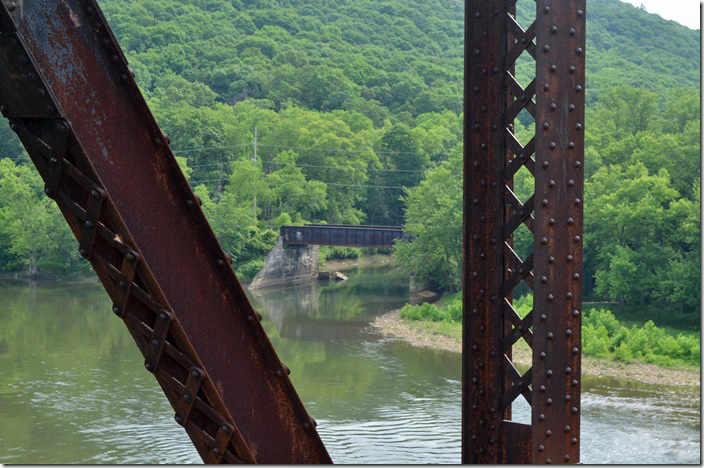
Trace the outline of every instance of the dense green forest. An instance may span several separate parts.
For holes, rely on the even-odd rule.
[[[102,0],[102,6],[159,123],[170,136],[174,150],[225,249],[232,254],[238,274],[251,278],[275,241],[278,227],[285,223],[324,222],[404,225],[418,239],[397,249],[398,262],[430,286],[447,290],[458,289],[461,252],[461,164],[464,1],[296,0],[156,0],[148,2]],[[616,0],[590,0],[587,18],[587,87],[585,223],[585,290],[588,298],[663,305],[694,312],[699,308],[699,33]],[[42,183],[12,132],[2,125],[0,137],[0,219],[0,272],[83,274],[89,271],[52,201],[42,196]],[[536,6],[531,0],[518,1],[518,17],[526,24]],[[519,196],[528,194],[532,180],[522,171],[516,181]],[[519,82],[528,78],[533,63],[524,59],[517,68]],[[516,131],[519,138],[528,134],[533,124],[524,118]],[[517,235],[517,248],[529,249],[526,232]]]

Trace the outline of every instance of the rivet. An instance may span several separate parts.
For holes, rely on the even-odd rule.
[[[547,376],[550,377],[553,375],[553,371],[549,369],[547,372]]]
[[[548,83],[545,83],[543,87],[544,90],[547,91],[551,88],[550,87]]]
[[[571,216],[567,221],[569,225],[573,225],[574,224],[574,220]]]
[[[555,260],[554,256],[550,256],[548,259],[548,262],[551,264],[555,262]]]
[[[552,434],[551,430],[546,430],[545,435],[547,436],[545,437],[550,437]]]
[[[546,388],[544,385],[540,385],[539,390],[541,392],[545,392]]]
[[[189,403],[191,400],[192,399],[190,395],[186,394],[182,395],[182,400]]]
[[[571,409],[571,413],[574,414],[576,414],[578,411],[577,407],[572,407]]]
[[[580,241],[581,239],[582,238],[578,235],[575,235],[574,238],[574,240],[576,243]]]
[[[225,264],[225,260],[221,259],[217,259],[216,263],[217,263],[218,266],[223,266]]]
[[[159,341],[155,339],[151,341],[151,343],[154,348],[158,348],[159,346]]]
[[[477,315],[478,313],[478,307],[477,309],[476,307],[472,309],[472,313],[473,315]],[[473,349],[476,349],[476,345],[473,345]]]
[[[481,106],[481,112],[486,113],[488,109],[487,110],[487,106]]]
[[[497,298],[497,296],[496,295],[492,295],[490,299],[492,302],[496,302]]]
[[[549,146],[551,150],[552,149],[555,149],[556,147],[556,143],[554,142],[550,142]]]
[[[573,296],[572,292],[567,292],[566,294],[566,298],[568,299],[572,299]]]
[[[581,55],[583,51],[581,47],[580,49],[579,46],[576,50],[576,54],[579,55]]]
[[[541,321],[545,321],[547,319],[546,314],[541,314],[540,317]]]
[[[575,280],[579,280],[580,278],[580,277],[579,273],[574,273],[573,275],[573,279]]]
[[[81,248],[80,247],[79,252],[82,256],[86,256],[87,254],[87,250],[83,248]]]
[[[575,110],[576,108],[577,107],[573,104],[570,104],[568,108],[571,112]]]
[[[542,165],[544,169],[545,168],[548,168],[549,164],[548,161],[543,161]]]
[[[481,14],[479,11],[476,11],[475,14],[475,18],[480,18]]]
[[[577,93],[580,93],[583,89],[581,85],[577,85],[575,89]]]
[[[100,200],[102,197],[102,195],[100,191],[96,189],[93,189],[91,192],[92,197],[97,200]]]
[[[151,363],[147,362],[145,364],[145,368],[149,371],[151,372],[153,369],[153,367]]]
[[[576,15],[577,13],[578,18],[579,17],[583,16],[583,11],[581,10],[577,10]]]
[[[578,354],[579,352],[579,351],[578,347],[573,347],[572,350],[573,354]]]
[[[122,315],[120,308],[117,305],[113,305],[112,309],[113,313],[114,313],[119,317],[123,316]]]
[[[542,421],[545,419],[545,415],[541,413],[539,416],[539,420]]]
[[[478,272],[476,271],[475,270],[472,274],[473,277],[476,278],[478,277]]]
[[[154,138],[153,139],[153,144],[158,147],[162,145],[163,142],[162,142],[161,138],[157,137],[156,137]]]
[[[539,359],[544,359],[546,358],[546,354],[545,352],[541,352],[539,356],[541,358]]]
[[[485,331],[485,327],[482,325],[479,327],[480,331],[480,332],[484,332]]]
[[[549,182],[549,186],[552,187],[554,187],[556,185],[555,181],[551,179]]]
[[[30,80],[35,80],[37,76],[33,71],[28,72],[28,75],[27,75]]]
[[[567,433],[571,431],[571,427],[568,425],[566,425],[565,428],[565,432]]]
[[[571,444],[574,445],[578,444],[577,443],[577,438],[572,438],[571,440]]]
[[[115,62],[117,62],[119,58],[118,55],[114,54],[111,56],[111,60]]]
[[[480,181],[480,185],[484,187],[487,185],[486,181],[487,180],[483,179]]]
[[[544,9],[544,11],[546,14],[550,12],[550,10],[549,6],[545,6]]]
[[[182,424],[183,422],[182,418],[178,415],[175,415],[174,417],[175,421],[179,424]]]
[[[571,395],[567,394],[566,396],[565,394],[565,401],[569,402],[570,400],[571,402]]]
[[[8,11],[12,13],[16,8],[16,4],[14,1],[7,5],[7,7]]]
[[[128,284],[125,280],[119,282],[119,287],[122,289],[126,289],[128,285]]]
[[[572,255],[568,255],[566,259],[568,263],[572,262],[573,261],[573,257]]]
[[[570,35],[574,35],[576,34],[576,30],[574,28],[570,28],[569,33]]]
[[[558,28],[554,25],[551,27],[551,31],[553,34],[557,32]]]
[[[497,126],[496,124],[493,124],[491,128],[492,128],[493,131],[496,131],[498,127]]]
[[[580,312],[576,309],[575,308],[572,312],[572,314],[574,317],[578,317],[580,314]]]
[[[191,372],[191,376],[196,379],[200,378],[201,377],[201,373],[196,369],[193,369]]]
[[[549,340],[553,339],[554,336],[552,332],[548,332],[547,335],[547,339]]]
[[[549,205],[548,204],[548,200],[547,199],[543,199],[542,201],[542,205],[545,206]]]
[[[191,208],[195,205],[194,204],[193,200],[189,199],[187,200],[185,201],[187,202],[185,202],[188,207]]]
[[[477,440],[477,434],[475,433],[473,433],[471,437],[473,441],[474,440]]]
[[[483,369],[485,366],[484,362],[480,362],[479,365],[480,369]]]
[[[481,92],[480,91],[480,87],[479,86],[475,86],[474,88],[474,92],[477,93]]]
[[[134,253],[130,251],[131,252],[127,252],[126,257],[126,259],[130,262],[134,261],[135,259],[136,258]]]
[[[220,453],[220,449],[216,447],[212,449],[212,452],[217,455]]]
[[[496,352],[495,351],[491,351],[490,354],[491,357],[495,357],[496,356]]]
[[[546,400],[546,404],[549,405],[553,404],[552,403],[552,399],[551,398],[547,398]]]
[[[557,109],[557,106],[554,102],[550,104],[550,108],[553,112],[554,111]]]
[[[566,454],[564,458],[564,459],[566,462],[570,460],[570,455]]]
[[[128,76],[128,75],[123,73],[123,74],[120,75],[120,78],[122,82],[127,82],[129,77]]]
[[[492,70],[494,74],[498,73],[499,69],[498,71],[498,67],[493,67],[493,69]]]
[[[549,226],[550,224],[551,226],[555,224],[555,220],[554,218],[550,218],[548,222]]]
[[[481,149],[483,150],[487,149],[487,145],[484,143],[483,142],[480,146]],[[478,164],[475,160],[475,166],[479,165]]]
[[[276,372],[275,372],[278,377],[282,377],[283,376],[283,372],[279,369],[277,369]]]
[[[479,391],[480,396],[481,395],[484,395],[485,393],[485,391],[482,387]]]
[[[550,48],[550,46],[546,44],[545,46],[544,44],[543,50],[547,53],[549,52]]]
[[[575,181],[573,179],[569,179],[568,182],[568,186],[573,187],[575,185]]]
[[[551,464],[551,458],[547,458],[546,460],[546,464]]]
[[[548,301],[552,301],[554,299],[554,295],[552,294],[548,294],[547,299]]]
[[[474,55],[480,55],[480,49],[475,49],[474,53],[476,54]]]
[[[575,201],[575,205],[579,206],[581,204],[581,200],[578,198],[576,198]]]
[[[546,237],[542,237],[544,238],[541,238],[541,244],[546,245],[548,243],[548,239]]]
[[[538,447],[538,451],[540,452],[544,452],[544,447],[545,446],[541,445]]]
[[[577,123],[575,126],[576,130],[578,131],[582,129],[582,127],[581,123]]]
[[[553,73],[557,71],[557,66],[553,64],[553,65],[550,66],[551,73],[552,71]]]
[[[575,163],[575,167],[578,168],[582,167],[581,166],[581,162],[580,161],[576,161]]]
[[[46,91],[44,89],[40,88],[38,91],[38,93],[40,96],[44,96],[46,95]]]

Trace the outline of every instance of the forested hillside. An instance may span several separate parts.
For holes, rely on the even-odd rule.
[[[415,249],[399,252],[401,261],[433,287],[457,289],[460,181],[464,1],[418,0],[208,0],[102,0],[102,6],[158,121],[166,132],[223,245],[233,255],[237,271],[246,278],[256,272],[283,222],[403,224],[419,237]],[[586,265],[587,292],[595,297],[631,302],[655,302],[692,307],[698,271],[699,142],[699,33],[616,0],[590,0],[587,18],[587,114]],[[41,197],[41,183],[12,133],[4,125],[0,130],[0,155],[11,159],[0,162],[0,270],[18,272],[82,272],[87,268],[53,205]],[[526,25],[535,6],[532,0],[518,0],[518,16]],[[518,68],[519,82],[528,77],[533,64],[525,60]],[[531,122],[523,120],[518,136],[528,134]],[[669,261],[658,261],[657,252],[669,252]],[[622,236],[610,231],[622,225]]]

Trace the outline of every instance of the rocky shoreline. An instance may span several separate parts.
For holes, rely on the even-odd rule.
[[[667,368],[651,364],[635,363],[623,363],[606,359],[585,357],[582,361],[582,370],[585,375],[601,377],[610,377],[650,384],[692,387],[700,386],[700,374],[698,369],[687,369]],[[369,326],[384,336],[398,339],[406,342],[414,346],[461,353],[461,337],[434,333],[432,328],[428,327],[426,322],[413,322],[401,319],[399,310],[395,310],[377,317]],[[516,347],[513,353],[514,362],[525,365],[530,365],[531,357],[530,350],[526,347]]]

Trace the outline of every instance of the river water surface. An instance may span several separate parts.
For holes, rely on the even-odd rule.
[[[100,285],[89,284],[0,280],[0,463],[114,463],[201,463],[183,429],[173,421],[173,412],[153,377],[144,368],[141,356],[123,324],[110,311],[110,301]],[[401,306],[408,300],[407,278],[390,268],[348,271],[348,282],[263,290],[250,296],[256,308],[264,315],[264,325],[282,361],[292,370],[291,379],[311,415],[318,421],[318,430],[335,463],[460,463],[460,354],[416,348],[395,340],[383,338],[367,328],[373,317]],[[582,463],[700,463],[700,402],[698,389],[645,385],[621,380],[584,376],[582,400]],[[529,407],[523,400],[513,406],[516,420],[528,421]]]

